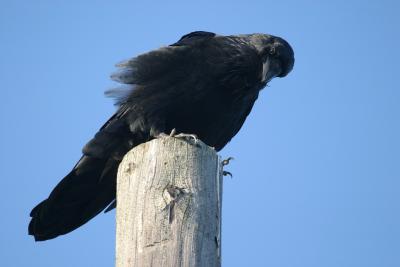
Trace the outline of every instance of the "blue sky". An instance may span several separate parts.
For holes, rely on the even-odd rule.
[[[234,175],[233,179],[225,178],[223,210],[223,266],[326,267],[400,267],[400,160],[399,91],[400,33],[399,4],[394,1],[115,1],[2,1],[0,11],[0,78],[1,82],[0,183],[1,197],[0,266],[112,266],[114,262],[115,212],[99,216],[71,234],[47,242],[35,243],[27,233],[30,209],[45,197],[63,176],[68,173],[80,156],[81,148],[115,109],[111,100],[104,97],[103,91],[116,85],[108,78],[114,70],[114,64],[122,60],[176,41],[181,35],[196,30],[206,30],[224,34],[263,32],[282,36],[293,45],[296,59],[294,70],[287,78],[274,80],[262,93],[242,130],[221,153],[221,157],[234,156],[236,160],[227,167]]]

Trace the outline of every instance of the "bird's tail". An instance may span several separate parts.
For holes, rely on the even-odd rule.
[[[117,172],[119,161],[111,160],[98,159],[87,156],[83,156],[71,172],[65,177],[60,182],[51,193],[49,197],[40,203],[31,211],[30,215],[32,218],[28,230],[30,235],[33,235],[36,241],[42,241],[54,238],[72,231],[80,226],[84,224],[103,210],[115,199],[116,183],[115,179]]]

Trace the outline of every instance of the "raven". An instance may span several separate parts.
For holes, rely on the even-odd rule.
[[[47,198],[36,206],[30,213],[31,219],[28,229],[30,234],[38,241],[48,240],[72,231],[84,224],[103,210],[107,211],[115,207],[117,169],[124,155],[133,147],[176,129],[177,132],[194,134],[205,143],[219,151],[226,145],[239,130],[250,112],[260,92],[273,77],[284,77],[292,70],[294,63],[294,53],[290,45],[282,38],[265,34],[249,34],[224,36],[209,32],[197,31],[185,35],[176,43],[132,58],[117,65],[119,70],[110,77],[126,87],[105,92],[116,99],[117,111],[83,148],[83,155],[69,174],[60,181]]]

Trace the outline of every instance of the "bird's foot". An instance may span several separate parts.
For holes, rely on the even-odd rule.
[[[199,140],[197,136],[194,134],[189,134],[181,133],[172,137],[178,138],[182,138],[191,140],[192,138],[193,140],[195,145],[199,144],[198,143],[198,139]]]
[[[221,164],[223,165],[221,166],[225,166],[229,164],[231,160],[235,160],[233,159],[235,158],[231,157],[226,158],[228,159],[222,160]]]
[[[229,157],[226,159],[221,161],[222,168],[230,163],[230,161],[234,159],[233,157]],[[233,177],[233,176],[231,172],[227,171],[222,170],[224,171],[222,172],[223,176],[227,176],[229,175],[232,179]]]
[[[228,176],[229,175],[232,179],[233,177],[233,176],[231,172],[227,171],[224,171],[222,172],[223,176]]]
[[[179,138],[191,141],[192,139],[194,144],[194,145],[198,145],[199,140],[197,136],[198,135],[192,134],[181,133],[177,134],[177,132],[175,128],[171,130],[170,134],[162,133],[161,133],[154,137],[157,138],[163,138],[170,137]]]
[[[173,128],[169,134],[167,134],[163,132],[162,132],[155,136],[155,138],[159,138],[174,137],[176,134],[176,130],[174,127],[174,130]]]
[[[198,143],[198,139],[199,140],[197,136],[198,135],[192,134],[181,133],[177,134],[177,132],[175,128],[173,128],[169,136],[171,137],[178,138],[189,139],[189,140],[193,139],[195,145],[199,144]]]

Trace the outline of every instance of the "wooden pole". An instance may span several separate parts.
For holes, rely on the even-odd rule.
[[[119,167],[117,185],[117,216],[116,239],[116,267],[178,267],[182,266],[199,267],[216,267],[221,266],[221,218],[222,184],[222,166],[215,150],[198,141],[195,146],[191,140],[169,137],[156,139],[136,147],[126,154]]]

